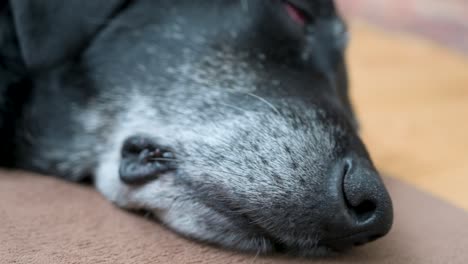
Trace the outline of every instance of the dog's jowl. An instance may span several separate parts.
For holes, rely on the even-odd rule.
[[[333,251],[341,251],[376,239],[386,234],[392,225],[392,207],[390,198],[359,137],[347,90],[347,76],[344,55],[348,39],[346,27],[330,0],[174,0],[104,1],[80,0],[58,1],[13,0],[1,7],[14,28],[15,36],[10,42],[21,51],[18,75],[31,85],[1,87],[1,91],[8,89],[29,90],[13,127],[16,136],[7,140],[14,143],[14,166],[75,181],[91,177],[98,191],[121,208],[148,211],[170,228],[186,237],[237,250],[265,253],[280,251],[300,255],[315,255]],[[2,71],[14,71],[4,67]]]

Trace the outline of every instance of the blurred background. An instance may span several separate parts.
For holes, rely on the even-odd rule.
[[[468,0],[337,0],[338,3],[344,14],[349,17],[357,16],[362,17],[371,22],[392,30],[410,32],[423,36],[463,52],[468,52]]]
[[[350,48],[348,53],[350,70],[352,95],[361,124],[361,132],[379,169],[383,174],[398,178],[438,196],[458,206],[468,210],[468,0],[336,0],[339,6],[349,23],[352,34]]]

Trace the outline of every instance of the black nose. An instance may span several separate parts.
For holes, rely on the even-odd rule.
[[[367,159],[355,157],[348,157],[336,164],[332,171],[332,184],[331,188],[336,188],[336,196],[332,195],[338,200],[333,203],[337,208],[335,208],[335,213],[327,214],[329,219],[325,219],[326,225],[329,232],[324,242],[328,246],[337,249],[345,249],[357,245],[361,245],[383,236],[388,233],[392,225],[393,219],[393,214],[392,203],[388,193],[381,179],[376,171]]]

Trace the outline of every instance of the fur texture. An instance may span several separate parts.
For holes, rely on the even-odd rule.
[[[326,242],[353,236],[355,231],[337,231],[350,212],[333,211],[347,200],[352,204],[354,195],[343,198],[343,179],[331,176],[337,164],[351,155],[368,176],[368,185],[379,190],[383,203],[376,210],[388,211],[389,198],[357,134],[347,92],[344,52],[347,38],[346,28],[329,1],[290,1],[296,8],[307,15],[307,26],[299,25],[286,14],[283,1],[158,1],[142,0],[127,6],[105,23],[92,39],[87,47],[65,62],[34,76],[31,99],[25,106],[16,139],[16,167],[52,174],[76,181],[92,176],[97,189],[107,198],[123,208],[148,211],[172,229],[189,237],[235,249],[264,253],[283,250],[291,253],[310,255],[326,252],[331,248]],[[135,136],[146,138],[158,146],[169,149],[174,157],[167,160],[161,159],[153,162],[172,162],[176,168],[159,173],[152,180],[142,184],[124,184],[118,174],[122,165],[124,141]],[[376,237],[387,233],[392,221],[384,223]]]

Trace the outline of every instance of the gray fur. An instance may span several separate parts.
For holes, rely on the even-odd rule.
[[[348,145],[357,145],[360,152],[363,148],[344,106],[337,98],[336,84],[329,88],[331,75],[309,84],[309,74],[304,75],[286,62],[282,64],[274,63],[267,51],[238,44],[246,37],[246,31],[259,22],[250,15],[260,7],[247,1],[231,1],[239,4],[221,10],[215,18],[219,25],[213,24],[213,17],[205,19],[198,13],[209,12],[195,7],[187,14],[168,1],[160,2],[170,9],[155,10],[154,19],[131,20],[146,8],[153,7],[150,0],[128,11],[102,31],[80,58],[80,66],[86,69],[87,81],[68,82],[66,77],[75,71],[74,67],[46,74],[36,80],[36,90],[22,120],[18,167],[50,173],[75,181],[93,174],[96,187],[107,199],[126,209],[143,209],[150,212],[172,229],[186,236],[235,249],[265,253],[274,251],[275,243],[283,243],[292,252],[309,255],[324,253],[329,248],[320,244],[324,235],[318,224],[331,196],[324,194],[330,182],[329,176],[330,166],[349,150]],[[177,170],[162,174],[158,179],[142,185],[129,185],[122,182],[118,174],[123,142],[133,135],[142,135],[175,150]],[[320,40],[309,36],[294,61],[319,60],[309,46]],[[344,50],[342,35],[344,28],[338,17],[331,17],[332,35],[336,37],[336,49]],[[85,90],[89,86],[98,87],[85,101],[75,100],[76,94],[61,91]],[[304,94],[294,95],[295,87],[310,87]],[[160,13],[171,13],[172,20]],[[290,89],[292,96],[281,96]],[[68,116],[64,122],[57,121],[64,116]],[[337,115],[338,122],[329,117]],[[310,222],[311,214],[317,222]]]

